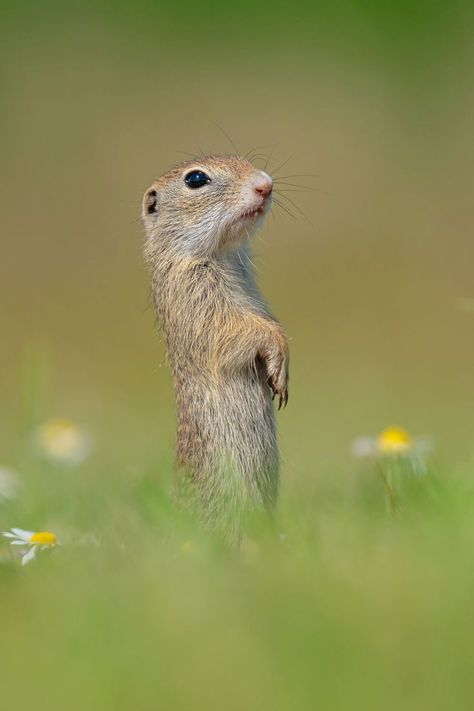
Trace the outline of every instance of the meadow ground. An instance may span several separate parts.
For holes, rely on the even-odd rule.
[[[150,459],[145,466],[111,473],[93,452],[81,465],[66,461],[76,445],[51,438],[44,443],[28,441],[21,454],[22,476],[14,499],[2,501],[1,516],[5,528],[39,521],[58,537],[59,546],[39,550],[35,560],[22,567],[19,561],[27,546],[13,546],[6,537],[1,546],[0,584],[2,604],[2,703],[6,709],[221,709],[423,709],[470,708],[473,702],[472,651],[474,502],[471,475],[419,470],[407,454],[381,453],[356,465],[349,475],[330,470],[315,482],[313,462],[306,460],[298,485],[285,486],[274,528],[252,527],[240,550],[230,551],[174,512],[169,495],[170,462]]]

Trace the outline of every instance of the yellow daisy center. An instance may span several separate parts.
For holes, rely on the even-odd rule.
[[[400,427],[393,426],[387,428],[381,432],[377,439],[377,447],[379,452],[383,454],[396,454],[405,453],[412,448],[412,440],[407,431]]]
[[[74,458],[83,449],[85,442],[84,437],[79,427],[69,420],[60,418],[50,420],[41,426],[38,430],[38,439],[42,448],[52,456],[61,459],[65,459]]]
[[[51,532],[43,531],[41,532],[36,532],[30,537],[29,542],[30,544],[41,545],[47,545],[45,546],[54,545],[58,542],[55,534]]]

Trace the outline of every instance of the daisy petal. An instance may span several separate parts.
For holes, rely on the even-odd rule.
[[[415,440],[414,447],[417,454],[421,456],[425,456],[433,452],[434,448],[434,443],[432,437],[419,437]]]
[[[36,547],[32,546],[23,556],[21,561],[21,565],[24,566],[28,563],[35,558],[36,552]]]
[[[28,531],[23,529],[17,528],[12,528],[11,531],[17,536],[22,539],[26,541],[27,541],[34,535],[34,531]]]
[[[351,449],[354,456],[359,457],[367,457],[377,453],[377,443],[374,437],[358,437],[352,442]]]

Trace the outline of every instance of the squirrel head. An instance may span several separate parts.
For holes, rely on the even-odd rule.
[[[237,156],[209,156],[181,163],[155,181],[146,192],[143,199],[142,215],[147,235],[147,244],[150,252],[166,250],[178,255],[185,255],[196,258],[205,258],[236,247],[258,227],[270,205],[273,185],[271,177],[266,173],[257,169],[247,159]]]

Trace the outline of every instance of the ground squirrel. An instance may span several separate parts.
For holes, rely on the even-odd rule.
[[[276,395],[280,407],[288,402],[288,369],[289,357],[287,339],[281,326],[271,314],[257,288],[249,255],[249,239],[270,207],[273,184],[270,176],[254,167],[248,160],[237,156],[209,156],[179,164],[154,182],[144,195],[142,213],[146,232],[145,257],[149,265],[154,299],[175,381],[178,423],[177,434],[177,457],[178,479],[191,494],[203,519],[214,528],[231,519],[235,523],[246,510],[273,509],[278,490],[278,457],[273,400]]]

